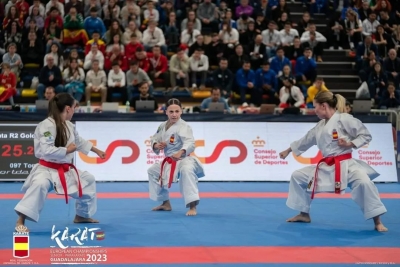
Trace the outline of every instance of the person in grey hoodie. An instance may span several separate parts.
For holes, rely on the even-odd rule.
[[[152,82],[149,77],[148,75],[143,69],[139,68],[139,65],[137,61],[132,61],[130,64],[130,70],[126,72],[127,86],[127,91],[128,99],[132,99],[134,96],[139,94],[139,84],[144,83],[142,82],[147,82],[149,86],[149,91],[150,95],[151,95],[153,91],[153,87]]]
[[[202,29],[206,28],[210,29],[213,33],[219,32],[218,16],[217,9],[215,4],[211,3],[211,0],[203,0],[205,1],[201,4],[200,4],[197,10],[197,16],[200,20],[202,24]]]

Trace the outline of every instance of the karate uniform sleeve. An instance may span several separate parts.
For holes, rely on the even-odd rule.
[[[180,128],[179,133],[178,133],[180,137],[183,144],[182,148],[180,149],[184,149],[186,151],[186,155],[189,155],[194,152],[195,148],[195,142],[192,129],[189,125],[185,125]]]
[[[77,148],[77,151],[81,152],[86,155],[90,152],[93,146],[93,144],[79,136],[79,135],[74,125],[70,122],[68,122],[68,125],[73,129],[75,138],[75,144]]]
[[[154,134],[151,138],[151,145],[153,152],[157,155],[159,155],[160,151],[159,149],[155,149],[154,146],[156,143],[160,142],[160,133],[162,128],[164,124],[163,122],[158,128],[156,134]]]
[[[372,138],[372,137],[370,133],[363,123],[359,120],[348,114],[341,114],[341,117],[339,122],[347,134],[353,139],[349,141],[354,144],[354,145],[357,149],[371,142]],[[341,138],[340,135],[339,138]]]
[[[40,123],[36,129],[35,134],[35,156],[38,158],[50,158],[58,160],[61,160],[65,158],[67,154],[67,147],[55,147],[56,130],[56,126],[50,121],[45,121]],[[39,146],[39,149],[36,149],[36,146]]]
[[[300,139],[296,141],[291,143],[290,146],[291,149],[296,156],[299,156],[313,146],[316,145],[316,130],[319,125],[319,124],[316,126],[308,131],[306,135]]]

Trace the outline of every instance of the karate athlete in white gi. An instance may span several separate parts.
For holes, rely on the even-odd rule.
[[[383,232],[389,230],[381,223],[380,216],[387,212],[385,207],[381,200],[377,189],[372,180],[380,175],[365,162],[351,157],[352,150],[360,148],[369,143],[372,139],[368,130],[360,121],[349,114],[345,113],[346,100],[340,95],[326,91],[318,94],[314,100],[315,113],[322,120],[302,138],[292,143],[288,149],[280,153],[280,158],[285,159],[292,150],[297,157],[316,144],[324,157],[316,166],[309,166],[296,171],[292,175],[289,186],[289,193],[286,205],[290,208],[301,212],[300,214],[286,221],[291,222],[312,222],[309,213],[314,193],[321,192],[334,192],[341,195],[348,186],[352,189],[352,198],[360,207],[366,220],[373,218],[376,230]]]
[[[90,173],[77,170],[72,164],[74,152],[77,151],[87,154],[91,151],[95,153],[101,158],[105,158],[105,153],[96,148],[89,142],[81,138],[70,121],[74,113],[76,102],[72,96],[66,93],[60,93],[49,101],[49,117],[37,125],[34,136],[34,148],[35,156],[39,159],[39,163],[33,167],[22,188],[25,193],[23,199],[16,205],[15,210],[19,216],[15,229],[19,232],[27,232],[29,231],[25,224],[26,219],[36,222],[39,222],[39,216],[48,193],[53,190],[60,195],[64,195],[68,204],[68,196],[76,199],[76,215],[74,219],[74,223],[98,223],[98,221],[91,218],[95,213],[97,208],[96,187],[95,177]]]
[[[199,178],[204,177],[204,171],[201,163],[197,158],[189,155],[195,150],[195,141],[191,127],[185,121],[181,119],[182,109],[180,101],[176,99],[170,99],[166,105],[166,113],[168,117],[167,121],[161,124],[156,133],[151,140],[154,153],[159,154],[161,150],[164,150],[165,159],[160,163],[156,163],[148,169],[150,199],[156,201],[162,201],[162,205],[153,208],[153,211],[171,211],[172,209],[169,199],[169,193],[168,188],[170,188],[171,184],[179,179],[180,191],[183,196],[186,207],[190,209],[185,215],[194,217],[197,213],[196,207],[199,203],[200,197],[197,183]]]

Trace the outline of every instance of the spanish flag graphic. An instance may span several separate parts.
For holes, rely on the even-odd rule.
[[[100,232],[96,232],[96,239],[99,240],[104,240],[105,236],[105,233],[102,231],[98,231]]]
[[[24,258],[29,257],[29,236],[23,235],[16,235],[15,237],[14,235],[13,245],[14,257],[19,258]]]
[[[337,140],[338,138],[338,134],[336,130],[334,129],[332,133],[332,136],[333,140]]]

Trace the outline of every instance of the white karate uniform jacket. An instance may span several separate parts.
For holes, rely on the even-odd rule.
[[[338,139],[344,138],[348,142],[352,142],[357,150],[372,141],[372,137],[367,128],[360,121],[349,114],[336,112],[328,121],[322,120],[301,139],[290,144],[290,147],[295,155],[299,156],[316,144],[324,157],[330,157],[350,153],[352,152],[352,148],[346,148],[338,145]],[[341,160],[341,194],[348,187],[348,173],[357,170],[365,171],[368,176],[372,180],[379,176],[377,172],[365,162],[357,159]],[[322,162],[319,166],[317,186],[314,192],[335,192],[335,165],[330,166]],[[313,171],[309,173],[310,181],[314,178],[315,172]],[[307,191],[312,191],[314,185],[314,181],[311,186],[308,187]],[[335,139],[333,135],[334,130],[337,132],[338,138]]]
[[[205,176],[203,167],[201,163],[196,156],[189,156],[195,149],[195,141],[191,127],[183,120],[181,119],[173,125],[166,131],[165,129],[167,122],[163,122],[159,127],[156,134],[151,138],[151,145],[155,154],[159,155],[160,151],[153,148],[156,143],[164,142],[168,145],[164,149],[164,153],[165,157],[170,157],[182,149],[186,150],[186,153],[182,156],[181,160],[177,161],[176,168],[174,174],[173,182],[177,182],[180,174],[180,170],[183,166],[188,165],[194,168],[194,172],[197,178],[201,178]],[[170,175],[171,164],[165,163],[163,170],[163,173],[160,174],[162,178],[162,183],[163,187],[167,187]]]

